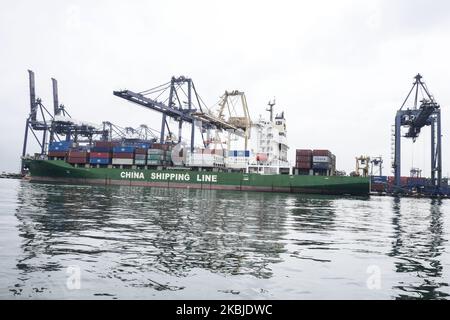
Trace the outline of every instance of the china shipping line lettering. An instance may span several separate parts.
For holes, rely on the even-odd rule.
[[[181,173],[153,172],[149,175],[151,180],[162,180],[183,181],[187,181],[185,182],[191,181],[191,176],[187,173]],[[123,179],[145,179],[144,172],[128,171],[122,171],[119,176]],[[211,174],[195,174],[195,182],[208,182],[217,183],[217,175]]]

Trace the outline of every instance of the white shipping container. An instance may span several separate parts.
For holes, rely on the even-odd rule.
[[[135,160],[131,159],[128,159],[116,158],[112,158],[112,164],[115,165],[133,165],[133,161]]]
[[[313,162],[324,163],[326,163],[331,162],[330,157],[326,156],[313,156]]]

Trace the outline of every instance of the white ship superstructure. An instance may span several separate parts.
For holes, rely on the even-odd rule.
[[[287,159],[288,146],[287,141],[286,120],[284,116],[284,112],[276,115],[274,121],[272,118],[273,103],[269,110],[271,114],[269,122],[260,116],[257,122],[252,124],[252,140],[256,139],[256,145],[253,145],[252,154],[249,161],[248,172],[252,173],[269,174],[290,174],[290,165]]]

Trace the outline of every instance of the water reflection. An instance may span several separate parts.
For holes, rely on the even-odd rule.
[[[441,210],[442,201],[437,199],[419,201],[405,203],[407,199],[393,198],[393,213],[392,224],[394,228],[394,233],[392,245],[392,249],[389,255],[396,258],[395,263],[396,272],[401,273],[405,273],[415,278],[413,281],[401,282],[393,288],[400,290],[397,299],[413,298],[430,299],[446,298],[450,295],[441,291],[440,288],[448,286],[449,284],[436,281],[442,277],[443,266],[439,258],[444,250],[443,221]]]
[[[63,270],[65,260],[87,265],[90,273],[98,273],[99,277],[120,279],[132,286],[151,286],[158,290],[177,290],[182,288],[162,284],[156,279],[147,278],[143,283],[142,274],[167,274],[179,277],[187,276],[192,269],[199,268],[222,274],[237,275],[249,275],[259,278],[269,278],[273,275],[269,264],[281,262],[280,254],[285,252],[283,237],[286,233],[285,226],[287,211],[285,207],[285,197],[276,194],[223,192],[224,191],[126,187],[74,186],[24,183],[20,188],[16,216],[20,222],[19,229],[23,252],[16,266],[22,272],[16,289],[33,276],[44,272]]]

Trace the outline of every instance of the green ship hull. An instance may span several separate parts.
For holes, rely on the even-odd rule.
[[[75,167],[61,160],[24,160],[30,172],[30,180],[35,181],[75,183],[106,185],[120,185],[177,188],[212,189],[247,191],[281,192],[314,194],[347,195],[365,196],[369,195],[370,185],[370,179],[361,177],[327,176],[283,175],[269,175],[204,171],[194,171],[187,169],[168,169],[164,170],[144,169],[95,168]]]

